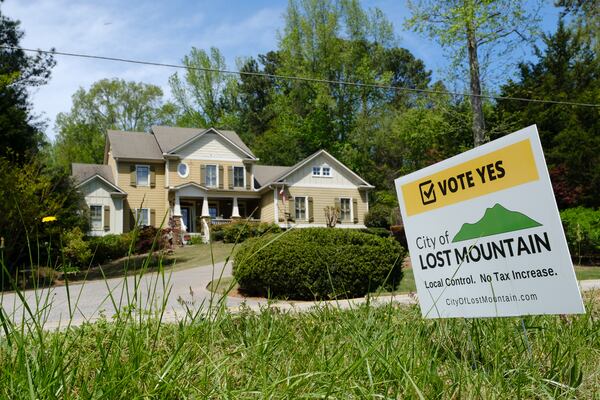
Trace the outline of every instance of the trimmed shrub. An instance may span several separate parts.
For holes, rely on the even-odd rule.
[[[380,204],[376,204],[367,212],[364,218],[364,222],[366,227],[373,228],[383,228],[388,229],[392,223],[392,219],[393,211],[392,207]]]
[[[88,242],[93,255],[93,263],[97,265],[102,264],[124,257],[128,255],[132,239],[131,234],[122,234],[120,235],[111,234],[100,237],[89,237]]]
[[[267,235],[249,240],[244,244],[236,255],[233,268],[233,274],[240,286],[241,291],[251,295],[307,300],[360,297],[379,288],[394,289],[402,278],[402,261],[406,252],[396,241],[349,229],[308,228],[294,230],[282,235]]]
[[[242,242],[251,237],[251,229],[248,223],[240,222],[234,222],[229,224],[223,225],[222,231],[223,233],[223,242],[228,243]]]
[[[387,238],[391,236],[391,234],[390,230],[383,228],[365,228],[367,229],[362,229],[359,231],[366,233],[376,235],[383,238]]]
[[[277,224],[269,223],[260,223],[244,221],[240,221],[227,224],[213,226],[211,230],[212,240],[221,240],[226,243],[240,243],[252,237],[262,236],[267,233],[277,233],[281,232],[281,228]]]
[[[600,263],[600,210],[596,210],[582,207],[578,207],[564,210],[560,213],[569,249],[574,262],[596,264]]]
[[[62,249],[65,261],[71,266],[80,267],[86,266],[92,257],[92,251],[89,246],[89,243],[84,240],[85,236],[81,229],[78,226],[63,234],[63,242],[64,244]]]
[[[224,234],[223,225],[215,225],[211,227],[211,240],[214,241],[223,241],[224,239]]]

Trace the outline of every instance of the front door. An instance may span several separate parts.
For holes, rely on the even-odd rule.
[[[218,203],[214,202],[209,202],[209,214],[212,219],[214,219],[218,217],[219,210],[218,207]]]
[[[191,211],[190,207],[184,206],[186,207],[181,207],[182,221],[185,226],[185,228],[187,232],[191,232],[192,231],[191,220]]]

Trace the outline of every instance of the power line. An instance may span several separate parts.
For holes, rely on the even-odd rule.
[[[470,93],[424,89],[378,84],[374,83],[365,83],[313,78],[257,72],[239,71],[220,69],[189,66],[178,64],[163,63],[114,57],[94,55],[79,53],[62,52],[53,50],[39,50],[14,46],[0,45],[0,48],[14,50],[71,57],[119,62],[142,65],[164,67],[177,69],[194,70],[206,72],[212,72],[233,75],[241,75],[261,77],[284,80],[319,83],[381,89],[440,95],[448,95],[466,97],[478,97],[492,100],[511,101],[517,101],[533,103],[567,105],[585,107],[600,108],[600,104],[572,102],[568,101],[547,100],[505,96],[497,96],[482,94],[477,95]]]

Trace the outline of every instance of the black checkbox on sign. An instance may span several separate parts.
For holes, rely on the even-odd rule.
[[[419,184],[419,187],[422,201],[423,205],[427,205],[436,202],[436,196],[433,183],[430,179]]]

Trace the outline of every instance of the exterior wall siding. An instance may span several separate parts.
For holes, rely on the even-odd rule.
[[[118,162],[118,175],[119,185],[128,195],[124,207],[124,228],[126,232],[132,229],[130,212],[134,209],[142,207],[154,210],[155,214],[155,226],[159,228],[168,210],[167,190],[165,188],[165,167],[164,163],[130,162]],[[155,167],[156,184],[154,188],[150,187],[133,187],[130,183],[130,165],[151,165]]]
[[[263,195],[261,199],[261,208],[260,212],[261,222],[265,222],[270,223],[275,222],[275,212],[274,203],[273,190],[267,190]]]
[[[328,206],[334,206],[336,198],[349,198],[357,200],[357,205],[358,223],[354,224],[353,220],[347,221],[342,221],[341,225],[364,225],[364,217],[368,209],[367,194],[363,191],[355,189],[320,188],[295,186],[288,189],[287,197],[313,197],[313,204],[314,220],[311,224],[322,225],[326,224],[324,208]],[[290,209],[290,202],[286,201],[284,210],[282,202],[278,200],[278,207],[280,219],[288,212],[293,215],[296,210]],[[309,224],[309,221],[300,221],[296,220],[295,223]]]
[[[113,176],[114,177],[116,186],[119,186],[120,182],[118,180],[117,165],[115,160],[112,155],[112,152],[109,151],[107,159],[107,164],[111,169]]]
[[[106,234],[118,234],[123,232],[123,201],[122,197],[113,197],[109,194],[112,189],[99,179],[97,178],[87,183],[83,186],[80,189],[84,197],[87,206],[98,205],[103,207],[102,216],[102,227],[97,230],[92,230],[88,233],[92,236],[102,236]],[[110,230],[104,230],[105,221],[104,206],[110,206]]]
[[[202,183],[201,170],[202,165],[217,165],[217,169],[218,171],[220,166],[223,166],[223,190],[229,190],[229,181],[228,167],[232,166],[242,167],[246,168],[245,172],[249,169],[252,173],[252,164],[243,164],[240,160],[239,162],[225,161],[221,161],[206,159],[201,160],[193,159],[184,159],[180,161],[176,160],[170,160],[168,169],[169,179],[169,185],[174,187],[193,182],[198,184]],[[178,167],[181,161],[188,165],[188,176],[184,178],[178,174]],[[236,187],[232,190],[237,191],[246,190],[245,187]],[[245,180],[244,183],[246,184],[248,178],[245,173]]]
[[[355,183],[356,179],[347,171],[341,168],[336,164],[332,163],[327,156],[321,154],[313,160],[302,167],[286,179],[290,186],[301,186],[305,187],[309,186],[330,188],[334,187],[347,188],[345,189],[357,187]],[[312,175],[312,170],[313,166],[321,166],[326,165],[331,168],[331,177],[315,176]]]
[[[217,134],[211,133],[206,133],[195,141],[182,148],[179,153],[182,157],[182,159],[187,159],[204,160],[208,159],[221,160],[225,160],[233,162],[241,162],[244,158],[248,158],[242,152],[236,149],[228,142]]]

